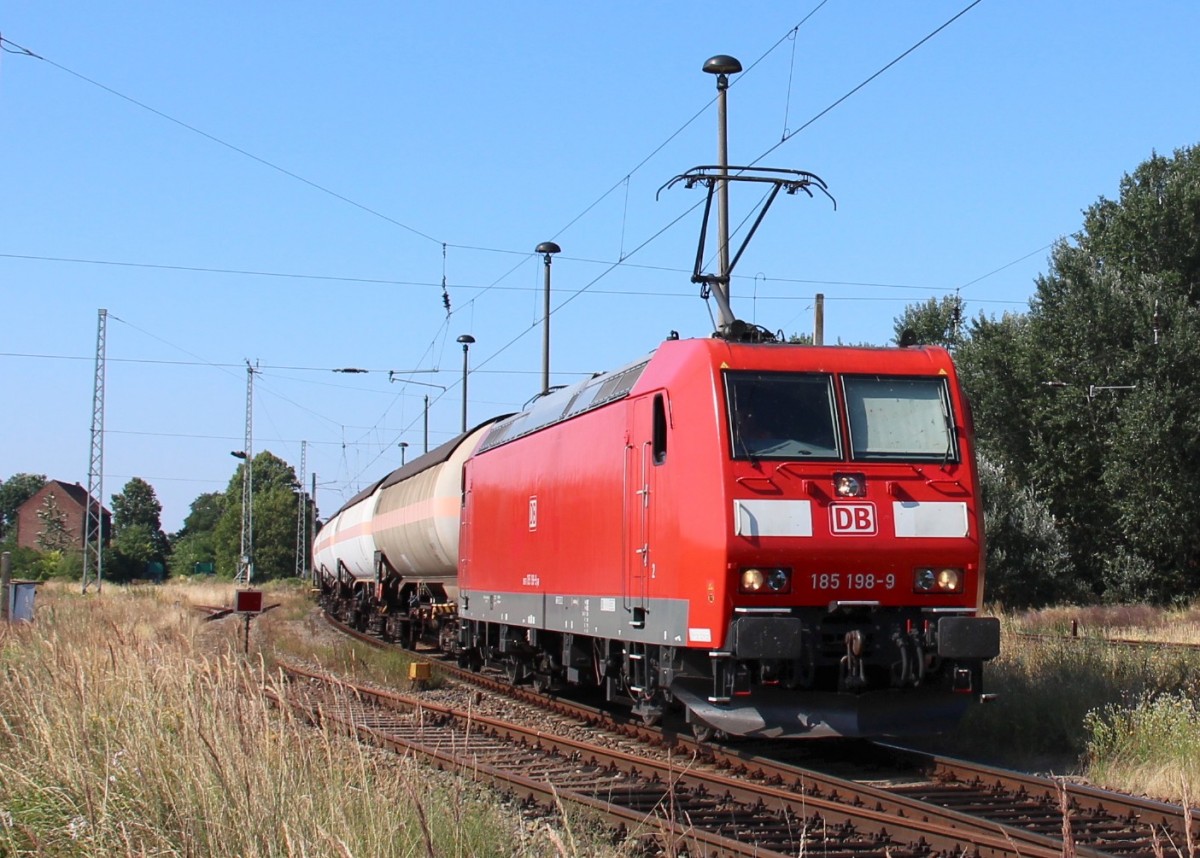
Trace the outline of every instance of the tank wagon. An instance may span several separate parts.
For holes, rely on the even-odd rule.
[[[982,525],[969,414],[949,354],[937,347],[882,349],[739,343],[715,339],[667,340],[648,358],[539,398],[528,411],[491,421],[389,475],[346,505],[318,534],[316,559],[327,593],[344,618],[386,636],[411,641],[424,634],[467,665],[501,667],[512,681],[547,689],[596,685],[652,723],[672,706],[682,706],[697,733],[764,736],[899,735],[945,727],[982,691],[982,664],[998,653],[998,622],[978,615],[983,591]]]
[[[419,639],[455,632],[462,475],[463,465],[491,424],[491,420],[401,467],[357,494],[323,525],[313,540],[313,558],[326,606],[347,624],[389,640],[413,645]],[[450,646],[449,637],[438,645]]]

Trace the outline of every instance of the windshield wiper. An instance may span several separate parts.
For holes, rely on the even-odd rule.
[[[947,444],[941,467],[943,470],[950,461],[954,448],[954,429],[949,415],[944,409],[943,414],[946,431]]]

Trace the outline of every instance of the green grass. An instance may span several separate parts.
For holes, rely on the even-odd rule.
[[[1144,792],[1154,795],[1175,794],[1188,796],[1192,801],[1200,798],[1200,715],[1195,698],[1176,694],[1147,695],[1127,705],[1111,704],[1089,713],[1085,719],[1085,729],[1088,735],[1088,775],[1099,782],[1139,782]]]

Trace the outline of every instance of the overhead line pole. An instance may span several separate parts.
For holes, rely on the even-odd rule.
[[[85,520],[84,541],[84,553],[81,590],[86,594],[91,584],[95,582],[97,594],[101,591],[102,583],[104,529],[103,524],[103,478],[104,410],[107,309],[99,309],[95,359],[95,366],[91,428],[87,507]]]
[[[253,477],[252,473],[253,451],[253,380],[256,370],[247,360],[247,384],[245,429],[243,450],[234,452],[233,456],[244,460],[243,469],[241,548],[238,571],[235,580],[249,584],[253,575]]]
[[[301,440],[300,470],[297,483],[298,508],[297,517],[296,562],[295,574],[298,579],[303,580],[307,578],[308,538],[307,522],[308,518],[305,488],[307,441]]]
[[[706,61],[702,70],[717,76],[718,162],[717,194],[718,198],[718,274],[713,283],[712,293],[718,305],[719,328],[726,332],[736,319],[732,311],[729,297],[730,281],[729,250],[729,217],[728,174],[727,113],[727,90],[729,86],[729,75],[743,71],[738,59],[726,55],[717,55]]]
[[[543,396],[549,392],[550,334],[551,296],[551,267],[553,254],[561,252],[560,246],[553,241],[541,242],[534,251],[544,255],[544,306],[542,356],[542,390]]]

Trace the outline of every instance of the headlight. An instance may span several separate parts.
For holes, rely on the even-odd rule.
[[[758,592],[763,588],[765,581],[765,576],[762,570],[754,568],[742,570],[740,581],[740,591],[750,593]]]
[[[962,578],[960,570],[951,568],[946,568],[938,570],[936,579],[937,589],[941,592],[959,592],[961,589],[961,584]]]
[[[770,570],[767,577],[767,586],[770,591],[777,593],[785,593],[790,592],[791,570],[780,568]]]
[[[739,581],[739,592],[746,593],[782,594],[791,592],[791,570],[787,568],[746,568],[741,571]]]
[[[963,574],[961,569],[948,567],[934,568],[925,567],[914,570],[914,592],[923,593],[961,593],[963,586]]]

